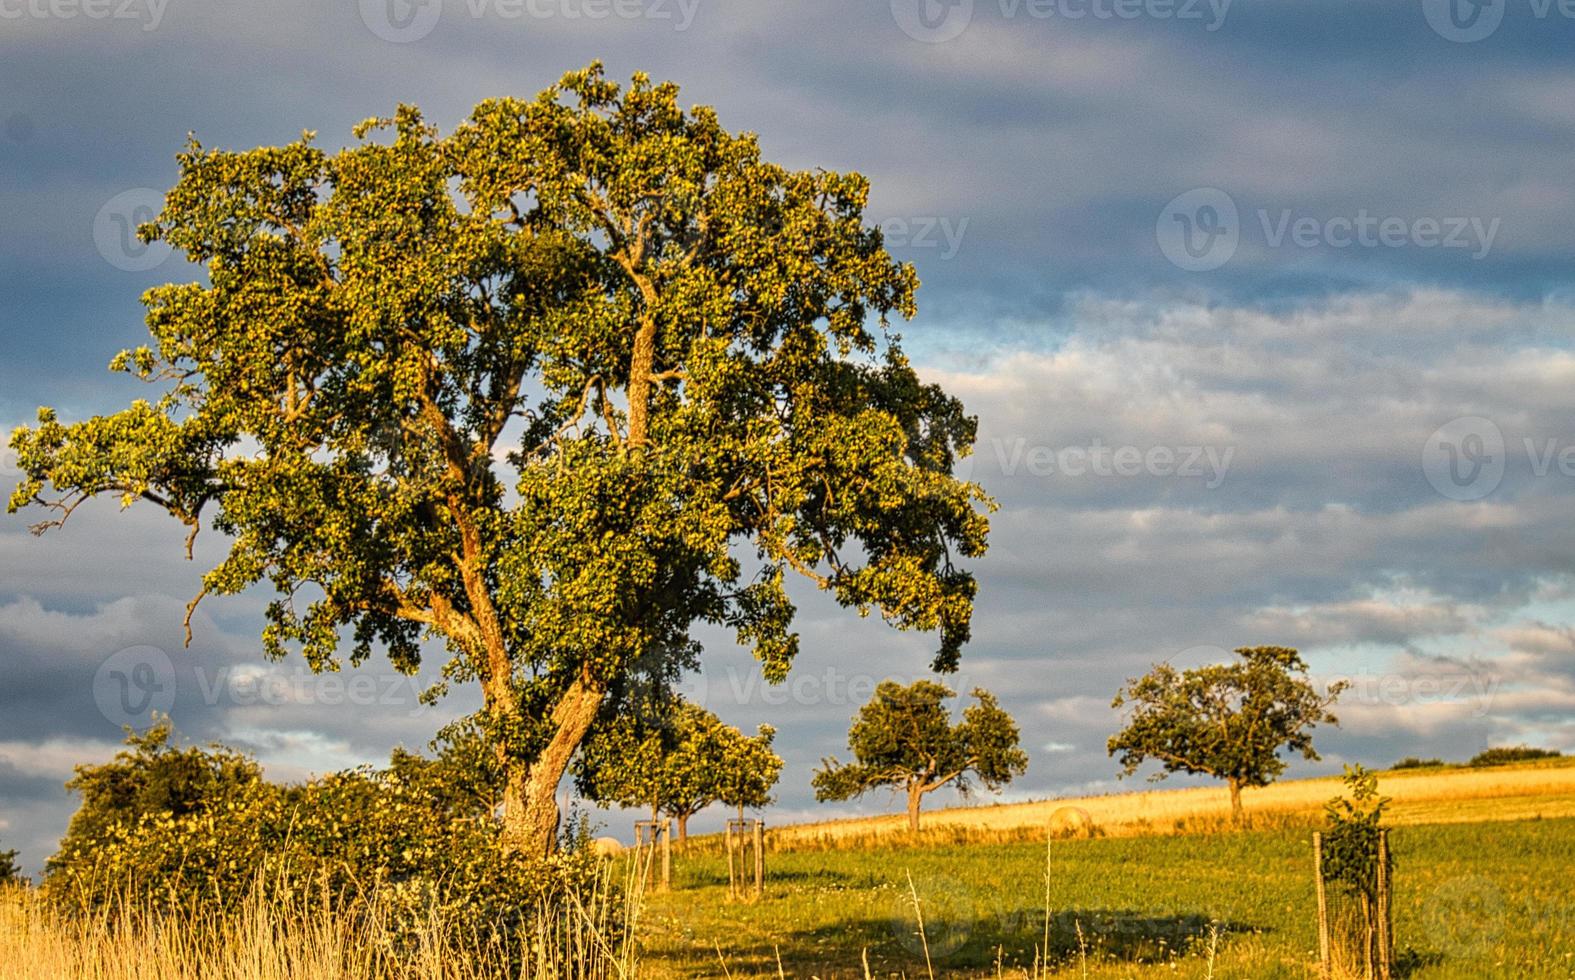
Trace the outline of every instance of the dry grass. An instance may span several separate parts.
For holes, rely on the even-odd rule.
[[[771,836],[774,849],[837,848],[863,846],[879,838],[906,839],[925,845],[1041,840],[1051,812],[1068,805],[1089,811],[1101,836],[1129,836],[1222,830],[1230,826],[1228,790],[1211,786],[939,810],[924,814],[922,833],[911,838],[902,814],[772,828]],[[1381,773],[1381,790],[1393,799],[1388,821],[1395,825],[1513,820],[1575,816],[1575,758],[1484,769],[1405,770]],[[1285,781],[1243,794],[1249,825],[1260,830],[1310,824],[1320,819],[1323,803],[1344,791],[1339,777]]]
[[[66,916],[49,905],[32,888],[0,887],[0,980],[484,980],[623,980],[637,975],[633,937],[641,900],[639,875],[629,874],[626,890],[613,889],[610,867],[589,895],[573,895],[544,918],[535,933],[509,944],[497,939],[460,935],[438,912],[431,915],[410,934],[397,937],[389,929],[389,910],[375,897],[345,905],[323,896],[272,903],[256,896],[235,915],[152,912],[123,907],[91,916]]]

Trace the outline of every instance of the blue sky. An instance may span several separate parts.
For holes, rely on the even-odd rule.
[[[412,101],[447,128],[485,97],[530,94],[591,59],[681,82],[686,102],[715,105],[728,127],[758,131],[767,155],[787,165],[861,171],[874,181],[871,215],[925,282],[904,341],[925,373],[952,387],[982,419],[972,475],[1001,501],[961,685],[993,688],[1021,723],[1032,764],[1010,799],[1118,786],[1102,743],[1118,722],[1108,703],[1122,680],[1165,658],[1189,666],[1257,642],[1301,646],[1320,677],[1357,677],[1321,765],[1295,764],[1298,774],[1419,754],[1459,757],[1511,741],[1575,750],[1570,507],[1575,486],[1574,247],[1575,19],[1545,0],[1318,3],[1290,0],[856,0],[771,4],[690,0],[263,0],[0,0],[0,430],[27,422],[40,403],[75,417],[116,408],[138,392],[103,366],[142,335],[138,297],[147,286],[193,274],[182,260],[128,247],[120,228],[175,179],[174,155],[190,131],[212,146],[245,147],[289,141],[304,128],[339,146],[355,122]],[[165,521],[103,505],[42,540],[18,517],[0,521],[0,839],[36,871],[72,808],[60,786],[74,764],[106,758],[118,737],[114,671],[144,663],[168,672],[174,717],[187,736],[245,746],[284,778],[384,758],[395,744],[421,745],[470,695],[425,710],[384,664],[326,682],[258,656],[261,594],[206,605],[191,652],[180,649],[179,620],[200,572]],[[773,821],[889,807],[881,796],[841,809],[814,805],[807,783],[816,761],[841,749],[848,719],[878,678],[922,673],[931,642],[858,620],[803,594],[803,659],[786,689],[766,689],[751,660],[719,638],[691,693],[737,724],[776,723],[788,765]]]

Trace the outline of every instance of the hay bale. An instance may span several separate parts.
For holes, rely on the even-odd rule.
[[[1072,806],[1064,806],[1053,811],[1049,818],[1048,829],[1051,837],[1092,837],[1096,828],[1091,815],[1083,808]]]
[[[610,858],[620,855],[624,850],[624,846],[618,839],[610,837],[601,837],[593,840],[590,846],[592,851],[597,857]]]

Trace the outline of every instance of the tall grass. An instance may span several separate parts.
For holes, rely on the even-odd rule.
[[[343,900],[323,894],[268,901],[260,888],[234,913],[154,911],[123,903],[93,914],[66,914],[29,887],[0,888],[0,980],[550,980],[626,980],[636,975],[636,929],[645,876],[626,860],[624,888],[615,887],[615,869],[609,863],[588,891],[572,892],[536,916],[534,930],[511,938],[466,934],[438,909],[395,931],[391,906],[379,893]]]

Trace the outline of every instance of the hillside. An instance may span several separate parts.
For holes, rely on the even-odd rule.
[[[1380,790],[1393,799],[1390,822],[1396,825],[1530,819],[1575,816],[1575,757],[1480,769],[1459,767],[1390,771],[1380,773]],[[922,819],[925,834],[962,838],[1031,836],[1041,831],[1054,809],[1073,805],[1089,811],[1101,833],[1107,836],[1147,835],[1213,829],[1229,822],[1229,795],[1222,785],[1063,798],[1025,803],[953,807],[927,812]],[[1272,825],[1318,815],[1325,801],[1343,792],[1339,776],[1284,781],[1243,794],[1248,820],[1255,825]],[[772,828],[772,840],[777,847],[835,846],[838,841],[905,832],[903,814],[885,815]]]

